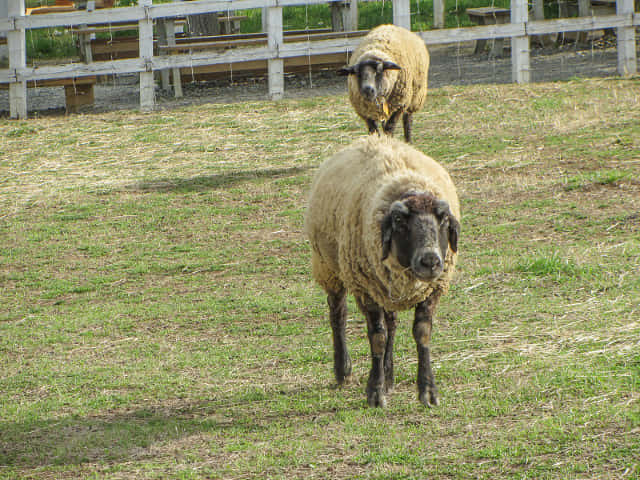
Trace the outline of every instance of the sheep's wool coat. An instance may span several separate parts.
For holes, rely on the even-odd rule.
[[[437,290],[445,293],[454,270],[456,254],[448,248],[443,275],[436,282],[425,282],[418,280],[395,262],[391,255],[382,263],[381,222],[393,202],[409,191],[429,192],[449,203],[452,214],[459,220],[460,216],[459,203],[455,187],[446,170],[435,161],[406,144],[386,136],[371,135],[360,139],[323,162],[313,181],[305,221],[305,229],[312,248],[312,266],[313,276],[326,292],[336,293],[345,288],[358,298],[370,297],[387,311],[399,311],[411,308]]]
[[[387,108],[383,105],[382,101],[376,102],[367,101],[360,95],[357,75],[349,75],[348,82],[348,89],[351,103],[358,114],[364,119],[372,119],[378,121],[386,121],[393,112],[400,109],[412,113],[418,111],[424,103],[427,95],[429,56],[425,43],[419,36],[401,27],[393,25],[380,25],[369,32],[355,50],[348,65],[354,65],[362,60],[373,59],[394,62],[401,66],[402,70],[387,70],[384,74],[393,86],[392,90],[384,93],[387,104]]]

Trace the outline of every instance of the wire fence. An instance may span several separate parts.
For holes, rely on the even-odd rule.
[[[286,76],[292,72],[306,74],[312,86],[314,71],[344,62],[366,32],[352,30],[357,23],[357,2],[328,2],[324,0],[245,0],[177,2],[153,5],[151,0],[140,0],[138,6],[25,16],[24,0],[9,2],[9,17],[0,20],[0,32],[6,32],[9,55],[8,68],[0,69],[0,83],[8,87],[9,114],[14,118],[25,118],[34,105],[27,95],[37,100],[36,88],[65,85],[67,103],[83,91],[80,84],[91,85],[91,101],[94,97],[92,79],[110,77],[112,86],[131,87],[131,82],[117,82],[119,77],[135,75],[137,79],[134,84],[141,109],[153,109],[157,100],[155,76],[164,88],[172,88],[175,94],[182,94],[182,83],[191,75],[194,80],[207,73],[215,78],[239,79],[244,75],[264,77],[268,96],[276,100],[284,95]],[[527,0],[512,0],[509,9],[495,7],[506,12],[505,23],[500,23],[496,16],[485,25],[417,31],[431,50],[430,85],[520,82],[558,80],[579,76],[601,76],[634,74],[637,70],[637,49],[636,28],[640,23],[640,15],[634,11],[633,0],[617,0],[614,11],[594,12],[578,17],[547,20],[531,20]],[[136,33],[128,45],[129,53],[119,56],[112,53],[105,59],[92,59],[90,44],[82,59],[50,64],[27,62],[26,43],[32,29],[67,29],[88,40],[98,31],[109,33],[104,44],[115,45],[114,32],[123,28],[133,29]],[[176,24],[193,15],[220,14],[230,19],[235,12],[260,9],[263,19],[263,32],[245,35],[229,32],[214,38],[184,39],[175,37]],[[284,31],[283,7],[325,5],[338,11],[342,32],[306,28],[301,32]],[[393,0],[393,22],[407,27],[417,23],[416,17],[425,14],[419,10],[411,12],[408,0]],[[495,43],[489,51],[477,47],[486,41]]]

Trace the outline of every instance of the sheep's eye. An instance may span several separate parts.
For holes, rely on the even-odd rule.
[[[401,214],[399,213],[395,213],[392,218],[394,225],[397,228],[402,228],[406,227],[406,221],[405,217]]]

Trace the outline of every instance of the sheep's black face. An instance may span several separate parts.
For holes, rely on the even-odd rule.
[[[383,252],[383,260],[392,255],[400,266],[411,271],[419,280],[430,281],[437,279],[443,272],[445,258],[449,247],[455,252],[457,248],[457,241],[460,225],[451,213],[447,202],[439,200],[428,194],[412,194],[402,199],[397,201],[392,204],[388,213],[383,220],[381,228]]]
[[[385,95],[392,85],[388,78],[384,74],[385,71],[392,70],[401,70],[400,66],[392,62],[372,59],[360,61],[354,65],[342,68],[338,72],[338,74],[345,75],[356,75],[358,79],[358,85],[360,93],[365,100],[373,102],[379,97]]]

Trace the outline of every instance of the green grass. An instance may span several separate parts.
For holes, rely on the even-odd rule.
[[[443,405],[427,410],[416,400],[415,377],[417,364],[409,311],[402,313],[396,341],[396,388],[385,411],[366,408],[365,384],[370,363],[365,321],[349,299],[348,335],[356,382],[340,390],[333,387],[331,339],[325,297],[310,277],[309,248],[301,228],[309,185],[321,160],[366,132],[344,96],[199,106],[155,113],[121,112],[0,122],[0,478],[185,479],[235,478],[440,479],[632,479],[640,476],[640,355],[638,350],[640,289],[640,114],[637,78],[526,85],[450,87],[431,91],[426,107],[415,115],[415,146],[445,164],[458,188],[463,211],[457,276],[435,317],[432,358]]]

